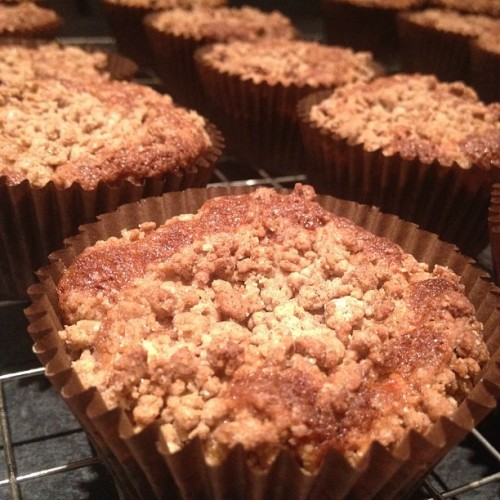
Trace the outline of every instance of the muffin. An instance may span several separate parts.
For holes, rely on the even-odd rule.
[[[461,82],[444,83],[429,75],[417,75],[398,74],[380,78],[368,83],[359,83],[339,88],[329,95],[315,95],[300,102],[301,131],[306,150],[310,155],[308,178],[318,190],[364,203],[373,204],[388,212],[417,223],[423,228],[438,233],[444,240],[457,244],[467,255],[476,255],[487,243],[486,217],[490,186],[500,166],[500,107],[496,104],[487,105],[479,101],[475,92]]]
[[[277,11],[265,12],[246,6],[239,8],[223,8],[215,9],[197,8],[189,11],[182,9],[174,9],[146,16],[144,22],[148,38],[154,57],[156,71],[163,81],[165,89],[180,104],[198,109],[201,113],[205,111],[205,101],[193,58],[195,50],[204,45],[215,42],[224,43],[238,40],[252,42],[267,39],[293,39],[299,34],[292,24],[291,20]]]
[[[470,42],[470,64],[468,80],[470,84],[474,87],[483,101],[488,102],[500,102],[500,88],[498,76],[500,73],[500,32],[492,33],[483,33],[482,35]]]
[[[259,42],[234,42],[227,44],[214,44],[197,50],[195,59],[205,93],[212,106],[213,119],[222,129],[227,141],[229,152],[257,168],[264,168],[273,174],[279,175],[303,171],[305,158],[300,139],[296,110],[297,102],[303,97],[316,90],[331,89],[357,81],[369,81],[382,72],[381,66],[375,64],[370,53],[356,53],[346,48],[323,45],[313,41],[291,40],[267,40]]]
[[[371,51],[376,59],[391,68],[396,69],[398,65],[399,44],[397,31],[396,18],[398,12],[421,8],[427,0],[322,0],[322,5],[324,32],[327,43],[350,47],[356,50]]]
[[[500,20],[486,15],[467,14],[452,10],[431,8],[418,12],[409,12],[398,14],[398,25],[401,47],[401,59],[403,72],[420,72],[434,74],[442,80],[449,81],[460,80],[467,81],[469,77],[470,65],[470,43],[479,36],[486,32],[496,33],[500,32]]]
[[[11,37],[21,38],[25,37],[30,38],[54,38],[58,30],[62,24],[62,19],[54,10],[38,6],[34,3],[30,2],[21,2],[19,3],[0,3],[0,38]]]
[[[64,238],[75,233],[81,223],[93,221],[98,213],[112,210],[123,203],[166,191],[205,185],[210,178],[216,160],[221,153],[222,139],[218,130],[195,112],[174,106],[170,97],[133,83],[96,79],[89,81],[40,79],[0,85],[0,205],[1,260],[9,263],[2,278],[2,294],[25,295],[26,287],[33,279],[32,271],[45,262],[48,253],[61,245]]]
[[[100,0],[101,8],[116,42],[119,52],[144,67],[152,67],[153,60],[143,24],[144,17],[149,13],[178,7],[185,9],[190,9],[196,6],[217,7],[227,4],[227,0]]]
[[[104,450],[110,450],[139,498],[163,498],[172,493],[170,475],[183,498],[323,498],[326,490],[332,498],[403,495],[435,461],[485,415],[497,383],[498,302],[476,268],[431,235],[373,209],[327,197],[318,205],[309,187],[299,185],[290,195],[264,189],[236,196],[226,190],[191,191],[148,200],[109,215],[73,241],[71,248],[54,256],[54,265],[40,274],[45,283],[30,290],[36,304],[28,311],[36,351],[51,371],[53,381]],[[383,234],[397,234],[418,253],[424,252],[432,264],[422,263]],[[376,228],[380,237],[331,212],[332,207],[350,213]],[[457,267],[468,276],[462,284],[451,269],[440,264]]]
[[[114,53],[110,53],[97,50],[87,50],[77,46],[68,45],[64,46],[54,42],[18,40],[5,43],[0,42],[0,83],[20,83],[24,80],[40,78],[65,78],[92,79],[97,77],[104,78],[127,79],[131,78],[137,69],[135,64],[131,61]]]

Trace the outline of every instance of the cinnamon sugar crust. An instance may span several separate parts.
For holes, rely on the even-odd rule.
[[[0,85],[0,175],[6,175],[9,184],[16,184],[27,178],[33,186],[43,186],[52,180],[58,187],[68,187],[76,181],[85,189],[92,189],[101,181],[111,184],[127,179],[133,182],[141,182],[144,178],[157,176],[180,169],[194,168],[197,160],[205,155],[211,144],[204,118],[192,111],[176,107],[169,96],[160,94],[144,86],[126,82],[117,82],[98,79],[92,82],[86,81],[39,79],[24,82],[18,85]]]
[[[360,81],[369,81],[382,72],[380,67],[374,62],[371,54],[367,52],[355,52],[347,48],[324,45],[316,42],[295,40],[264,40],[256,43],[244,42],[235,42],[227,44],[215,44],[199,52],[197,56],[204,63],[209,65],[220,72],[238,75],[242,79],[251,79],[256,82],[267,81],[274,83],[278,82],[284,85],[294,84],[300,86],[323,86],[330,87]]]
[[[86,249],[64,273],[59,284],[60,303],[69,324],[60,333],[74,362],[73,366],[86,387],[96,386],[109,406],[121,405],[139,430],[157,421],[172,453],[194,438],[201,439],[209,463],[218,464],[232,447],[241,443],[254,466],[266,469],[284,446],[292,451],[306,470],[315,471],[330,447],[341,451],[355,465],[375,440],[391,448],[410,428],[422,433],[441,416],[450,415],[467,392],[488,355],[472,305],[464,295],[457,276],[439,265],[431,271],[389,240],[374,235],[316,205],[311,187],[298,185],[289,196],[264,187],[248,195],[218,198],[207,202],[198,213],[179,216],[156,228],[152,222]]]
[[[363,144],[364,149],[372,152],[380,148],[385,155],[399,154],[404,158],[412,159],[416,157],[427,164],[437,160],[443,167],[456,164],[465,169],[477,165],[485,169],[500,166],[500,107],[498,103],[486,105],[479,100],[474,90],[460,82],[446,83],[439,82],[434,76],[397,74],[393,76],[378,78],[368,83],[359,83],[336,89],[331,96],[311,108],[310,118],[316,125],[337,137],[346,139],[352,144]]]
[[[244,6],[240,8],[222,7],[217,9],[197,8],[188,11],[184,9],[177,8],[150,15],[147,22],[158,31],[172,34],[176,36],[183,36],[200,40],[227,42],[234,40],[241,40],[254,41],[269,38],[295,38],[298,33],[296,29],[292,24],[290,19],[277,11],[265,12],[255,8]]]

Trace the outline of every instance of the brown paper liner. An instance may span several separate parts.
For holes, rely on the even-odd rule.
[[[297,85],[285,85],[279,82],[259,81],[226,72],[221,72],[203,61],[200,56],[210,47],[202,47],[195,52],[195,60],[203,89],[211,105],[207,112],[210,117],[221,129],[225,138],[228,153],[257,168],[263,168],[272,174],[281,175],[305,171],[306,155],[301,141],[296,109],[298,101],[313,92],[325,89],[325,86]]]
[[[70,188],[58,188],[52,182],[41,188],[32,187],[27,180],[17,185],[7,185],[5,177],[0,177],[0,299],[27,299],[26,289],[28,285],[36,281],[34,271],[47,263],[47,254],[61,247],[65,238],[76,234],[80,225],[94,221],[97,215],[115,210],[118,206],[152,196],[193,187],[203,187],[210,181],[216,162],[222,153],[223,139],[217,128],[209,124],[207,129],[213,144],[203,155],[190,165],[154,178],[147,178],[140,184],[124,181],[112,186],[101,181],[95,189],[87,190],[75,183]]]
[[[497,284],[500,284],[500,183],[498,183],[493,185],[491,195],[488,220],[492,262],[493,270],[493,274]]]
[[[215,187],[172,193],[120,207],[115,213],[102,215],[97,223],[84,226],[80,235],[66,241],[67,248],[51,255],[51,264],[38,272],[41,283],[31,286],[29,292],[34,303],[25,311],[30,323],[28,330],[35,343],[34,350],[45,367],[47,375],[87,431],[99,454],[115,476],[117,483],[129,498],[175,498],[178,489],[184,498],[245,498],[254,500],[268,498],[306,499],[343,498],[399,498],[413,490],[423,476],[491,410],[500,394],[500,292],[471,260],[459,254],[453,246],[439,240],[435,234],[422,231],[412,224],[382,213],[375,208],[327,196],[318,196],[319,203],[332,212],[348,217],[375,234],[389,238],[421,261],[448,266],[461,276],[466,294],[476,308],[478,319],[484,323],[484,334],[491,357],[471,392],[450,418],[442,418],[423,435],[411,431],[391,452],[376,442],[355,468],[336,451],[329,452],[317,474],[304,473],[291,455],[284,450],[267,472],[257,471],[248,466],[242,447],[235,447],[223,463],[216,467],[206,465],[200,441],[194,439],[176,454],[169,453],[156,425],[147,426],[140,434],[134,434],[131,422],[118,408],[107,408],[94,389],[84,391],[56,332],[62,327],[55,286],[63,270],[85,248],[98,240],[119,235],[122,229],[135,227],[144,220],[159,223],[181,213],[194,212],[208,199],[216,196],[248,192],[251,188],[239,187],[229,188]]]
[[[302,139],[309,158],[307,176],[310,183],[320,192],[379,207],[383,212],[390,213],[417,224],[423,229],[437,233],[443,240],[456,244],[465,254],[473,256],[486,247],[488,242],[487,217],[490,183],[488,172],[478,167],[465,170],[454,164],[446,168],[435,162],[428,164],[422,162],[417,158],[411,160],[405,159],[398,154],[386,156],[379,150],[371,152],[364,150],[362,145],[350,145],[347,140],[335,137],[330,133],[322,130],[309,119],[309,109],[327,96],[323,93],[316,93],[302,100],[298,107]]]
[[[443,81],[468,81],[470,62],[469,37],[460,34],[438,30],[438,29],[417,24],[412,21],[403,13],[398,15],[397,22],[400,44],[401,71],[409,73],[417,72],[433,74]]]
[[[208,43],[206,39],[195,38],[187,35],[177,35],[157,29],[152,23],[157,15],[153,13],[144,18],[144,27],[153,57],[153,67],[163,83],[163,90],[172,96],[175,101],[184,106],[193,108],[203,114],[206,107],[202,87],[196,69],[193,57],[196,49]]]
[[[500,53],[495,53],[484,48],[479,44],[477,40],[470,41],[470,72],[468,76],[468,83],[475,89],[482,100],[487,103],[496,102],[500,102],[500,84],[499,80],[500,70]]]

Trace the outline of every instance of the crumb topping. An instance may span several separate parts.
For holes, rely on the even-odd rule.
[[[496,0],[432,0],[432,4],[438,6],[476,14],[484,14],[497,17],[500,16],[500,3]]]
[[[500,20],[484,15],[466,14],[451,10],[434,9],[432,8],[421,11],[403,13],[402,16],[412,23],[437,29],[442,31],[454,33],[473,38],[477,37],[485,32],[500,33]]]
[[[336,89],[331,96],[311,108],[310,118],[313,122],[336,137],[348,139],[351,144],[362,144],[367,151],[381,150],[385,155],[400,154],[405,158],[412,159],[416,157],[427,164],[435,160],[448,167],[454,163],[465,169],[478,165],[487,169],[500,166],[500,106],[496,104],[486,105],[479,101],[474,91],[460,82],[442,83],[431,75],[400,75],[381,77],[369,83],[360,83]]]
[[[285,85],[293,84],[330,87],[360,81],[369,81],[382,71],[374,61],[371,54],[367,52],[354,52],[348,48],[324,45],[313,41],[285,40],[265,40],[256,43],[244,42],[235,42],[228,44],[216,44],[206,48],[199,56],[202,62],[215,68],[219,71],[237,75],[243,79],[252,79],[258,82],[263,80],[279,82]]]
[[[6,175],[9,183],[15,184],[27,178],[34,186],[43,186],[50,181],[61,187],[68,187],[76,181],[86,189],[96,187],[99,181],[115,183],[125,179],[139,182],[144,178],[162,174],[172,170],[192,167],[198,158],[205,154],[211,142],[206,130],[206,121],[195,112],[174,106],[171,98],[146,87],[131,83],[100,80],[94,82],[42,79],[28,81],[18,85],[0,85],[0,174]]]
[[[29,2],[22,2],[16,5],[4,5],[0,4],[0,35],[6,35],[21,30],[38,28],[49,23],[59,23],[60,19],[56,12],[50,9],[40,7],[33,3]]]
[[[388,9],[395,9],[399,10],[422,6],[427,0],[331,0],[331,3],[338,4],[338,3],[367,8]]]
[[[110,77],[106,70],[108,59],[107,53],[99,51],[88,51],[76,46],[62,46],[56,43],[38,43],[31,46],[8,43],[10,44],[0,45],[0,84],[9,83],[20,83],[25,80],[37,78],[69,78],[73,76],[80,78]]]
[[[174,9],[154,14],[150,17],[149,23],[158,30],[170,33],[177,36],[185,36],[217,42],[228,42],[234,40],[242,40],[253,41],[268,38],[293,38],[298,35],[289,18],[277,11],[263,12],[258,9],[244,6],[240,8],[223,7],[216,9],[196,8],[189,11],[182,9]]]
[[[217,198],[206,203],[196,215],[181,215],[156,228],[152,222],[86,249],[65,272],[59,284],[60,303],[69,322],[60,334],[74,360],[73,366],[86,387],[96,386],[109,406],[121,405],[139,430],[156,421],[172,453],[182,448],[189,440],[200,438],[209,463],[218,464],[233,446],[242,444],[252,465],[266,469],[284,446],[292,451],[306,470],[315,471],[330,447],[342,451],[351,462],[356,464],[374,440],[391,447],[411,428],[423,433],[433,421],[454,411],[488,356],[472,306],[464,295],[457,276],[442,266],[431,271],[390,241],[367,232],[346,219],[335,216],[316,204],[311,187],[298,185],[288,196],[263,187],[248,195]]]
[[[488,32],[483,34],[477,38],[474,42],[476,46],[486,51],[496,54],[500,54],[500,31],[497,33],[492,33]]]

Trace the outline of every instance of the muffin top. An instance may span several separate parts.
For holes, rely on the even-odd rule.
[[[400,14],[405,19],[414,24],[436,29],[442,31],[454,33],[469,37],[476,37],[485,32],[500,33],[500,19],[496,19],[485,15],[465,14],[457,11],[431,8],[422,11],[408,12]]]
[[[196,8],[190,11],[183,9],[174,9],[149,15],[146,22],[159,31],[168,33],[178,36],[184,36],[196,39],[217,42],[228,42],[234,40],[242,40],[253,41],[265,38],[293,38],[297,36],[297,31],[293,26],[289,18],[277,11],[269,12],[264,12],[251,7],[232,8],[228,7],[222,7],[217,9]]]
[[[79,79],[101,77],[106,78],[110,76],[106,71],[108,63],[108,55],[100,51],[88,51],[76,46],[62,46],[56,43],[45,43],[33,42],[33,44],[0,44],[0,84],[20,82],[39,77],[48,78],[69,78],[73,76]]]
[[[175,107],[170,97],[141,85],[103,80],[89,81],[38,79],[10,85],[0,85],[0,174],[6,175],[8,184],[16,184],[27,178],[33,186],[43,186],[52,180],[58,187],[67,187],[76,181],[86,189],[94,188],[100,180],[113,184],[125,179],[137,181],[177,169],[192,167],[197,158],[205,153],[210,144],[204,119],[194,112]]]
[[[278,82],[284,85],[313,86],[322,86],[331,87],[359,81],[367,81],[372,79],[381,72],[381,68],[374,62],[371,54],[367,52],[354,52],[348,48],[324,45],[311,41],[289,40],[266,40],[259,42],[235,42],[227,44],[215,44],[199,51],[196,56],[202,62],[214,68],[218,71],[237,75],[243,79],[252,79],[257,83],[261,81]]]
[[[17,4],[0,4],[0,35],[12,35],[19,31],[36,29],[44,26],[48,24],[60,24],[61,20],[57,13],[50,9],[44,8],[30,2],[24,2]]]
[[[425,4],[427,0],[327,0],[327,2],[335,4],[346,4],[359,7],[373,8],[384,9],[396,9],[398,10],[412,8],[421,6]]]
[[[153,10],[171,9],[177,7],[187,9],[199,6],[214,7],[218,7],[227,4],[227,0],[102,0],[106,3]]]
[[[468,13],[484,14],[496,17],[500,16],[500,2],[497,0],[432,0],[431,4],[441,7],[457,10]]]
[[[316,125],[339,138],[347,139],[350,144],[362,144],[364,149],[370,151],[381,149],[384,155],[400,154],[404,158],[411,159],[418,157],[423,163],[430,163],[435,160],[447,167],[456,164],[465,169],[477,165],[487,169],[500,166],[500,103],[487,105],[481,102],[474,91],[460,82],[446,83],[439,82],[434,76],[397,74],[392,76],[378,78],[369,83],[360,83],[338,88],[332,95],[310,109],[310,119]]]
[[[445,267],[430,270],[391,241],[369,233],[348,220],[331,214],[315,202],[313,188],[298,185],[291,194],[280,194],[266,187],[245,195],[216,198],[206,202],[196,215],[188,214],[169,219],[159,228],[151,222],[85,249],[65,271],[58,285],[59,302],[69,324],[60,333],[84,387],[96,386],[109,407],[122,406],[139,430],[153,422],[158,422],[171,453],[193,438],[201,439],[209,464],[218,464],[232,447],[242,444],[252,465],[266,469],[283,447],[291,450],[305,469],[315,471],[329,448],[340,450],[355,464],[375,440],[391,447],[410,429],[423,432],[441,416],[450,415],[464,396],[488,355],[472,305],[463,294],[458,277]]]
[[[474,40],[474,44],[485,51],[490,52],[494,54],[500,54],[500,32],[495,33],[493,32],[484,33]]]

